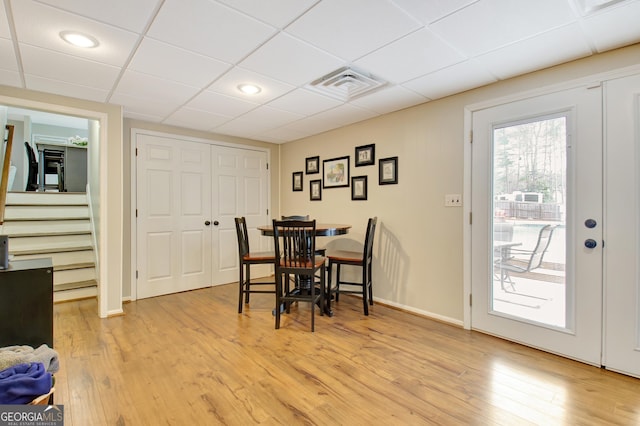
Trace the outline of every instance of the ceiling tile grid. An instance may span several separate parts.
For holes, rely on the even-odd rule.
[[[640,0],[614,0],[609,7],[585,10],[585,0],[135,0],[4,0],[0,2],[0,84],[122,105],[125,117],[277,143],[283,143],[558,64],[619,47],[640,42]],[[311,82],[329,83],[321,78],[345,67],[354,77],[367,76],[383,80],[382,87],[360,96],[340,101],[305,89]],[[78,31],[96,39],[99,44],[92,48],[80,48],[64,42],[59,34],[64,31]],[[260,87],[253,96],[239,91],[239,85],[251,83]],[[340,80],[347,93],[358,85],[358,80]]]

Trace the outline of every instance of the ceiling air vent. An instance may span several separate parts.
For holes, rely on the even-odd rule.
[[[386,82],[375,77],[370,74],[348,67],[343,67],[324,76],[308,84],[306,88],[342,101],[348,101],[372,92],[384,86]]]

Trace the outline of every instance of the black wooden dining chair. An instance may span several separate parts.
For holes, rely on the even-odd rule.
[[[264,281],[252,282],[250,273],[251,269],[251,265],[264,264],[275,264],[275,257],[273,252],[250,252],[249,239],[245,217],[236,217],[235,221],[238,245],[239,253],[239,290],[238,313],[242,313],[243,307],[243,296],[246,304],[250,303],[250,293],[266,293],[275,294],[276,290],[275,285],[275,281]],[[265,290],[265,286],[270,286],[271,288]],[[254,288],[256,285],[258,289]]]
[[[315,255],[316,229],[316,221],[285,220],[281,221],[273,220],[275,255],[276,287],[275,329],[280,329],[281,306],[285,307],[286,312],[290,313],[291,304],[295,302],[309,302],[311,307],[311,331],[315,331],[315,309],[317,305],[322,316],[325,302],[325,257]],[[289,277],[295,276],[296,287],[291,288]],[[319,280],[312,279],[319,272]]]
[[[369,314],[369,305],[373,305],[372,279],[373,242],[377,221],[377,217],[369,218],[366,232],[363,252],[338,250],[329,252],[327,256],[329,262],[328,273],[329,271],[328,284],[329,291],[327,304],[330,304],[331,297],[335,294],[335,301],[338,302],[340,293],[362,294],[364,312],[365,316]],[[352,282],[341,280],[341,265],[351,265],[361,267],[362,278],[360,282]],[[340,288],[340,284],[361,287],[357,290],[349,290]],[[336,267],[336,285],[332,287],[332,274],[334,264]]]

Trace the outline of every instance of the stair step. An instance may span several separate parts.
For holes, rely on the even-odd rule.
[[[39,255],[56,252],[86,250],[92,249],[92,239],[91,234],[79,234],[75,235],[45,236],[15,237],[9,237],[9,253],[14,255],[41,254]]]
[[[88,203],[86,193],[67,193],[37,192],[7,192],[6,205],[87,205]]]
[[[23,221],[42,220],[86,219],[89,219],[89,208],[85,205],[40,205],[36,206],[12,205],[5,208],[5,222],[19,220]]]
[[[25,236],[35,236],[77,234],[90,233],[90,224],[89,220],[61,220],[56,222],[42,221],[13,221],[7,222],[2,225],[2,234],[12,237]]]
[[[17,260],[34,259],[46,257],[52,259],[52,263],[55,271],[67,270],[72,269],[91,268],[95,267],[95,259],[93,250],[84,250],[80,251],[75,251],[57,252],[45,254],[14,255],[13,259]]]
[[[54,271],[54,290],[61,288],[67,288],[93,281],[95,284],[96,277],[95,266],[90,268],[74,269]]]
[[[74,282],[59,284],[54,284],[54,292],[57,292],[69,290],[86,288],[93,287],[97,287],[97,284],[95,280],[88,280],[80,282]]]
[[[54,303],[57,303],[82,299],[91,298],[97,296],[97,285],[92,285],[94,286],[83,287],[75,289],[63,290],[59,290],[54,292]]]

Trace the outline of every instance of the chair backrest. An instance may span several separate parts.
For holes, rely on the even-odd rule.
[[[509,242],[513,240],[514,227],[512,223],[502,222],[498,222],[493,224],[493,236],[494,240],[498,241],[502,241]]]
[[[285,272],[289,271],[299,273],[301,272],[292,270],[308,270],[307,275],[312,275],[315,261],[315,240],[316,220],[309,221],[289,220],[278,221],[274,219],[273,222],[275,254],[276,258],[276,267]]]
[[[369,218],[367,228],[364,245],[364,252],[363,259],[366,264],[371,264],[373,255],[373,245],[375,232],[377,224],[377,217],[372,217],[374,218]]]
[[[29,164],[28,169],[27,183],[25,190],[28,191],[34,191],[37,189],[38,165],[33,149],[29,143],[25,141],[24,142]]]
[[[290,216],[282,216],[281,219],[284,220],[289,220],[308,221],[309,219],[309,215],[294,215]]]
[[[551,239],[555,226],[551,225],[544,225],[540,230],[538,237],[537,243],[531,255],[528,266],[527,270],[530,271],[539,267],[540,267],[543,260],[544,255],[549,246]]]
[[[249,253],[249,241],[245,217],[236,217],[235,222],[237,237],[239,254],[241,261],[243,257]]]

